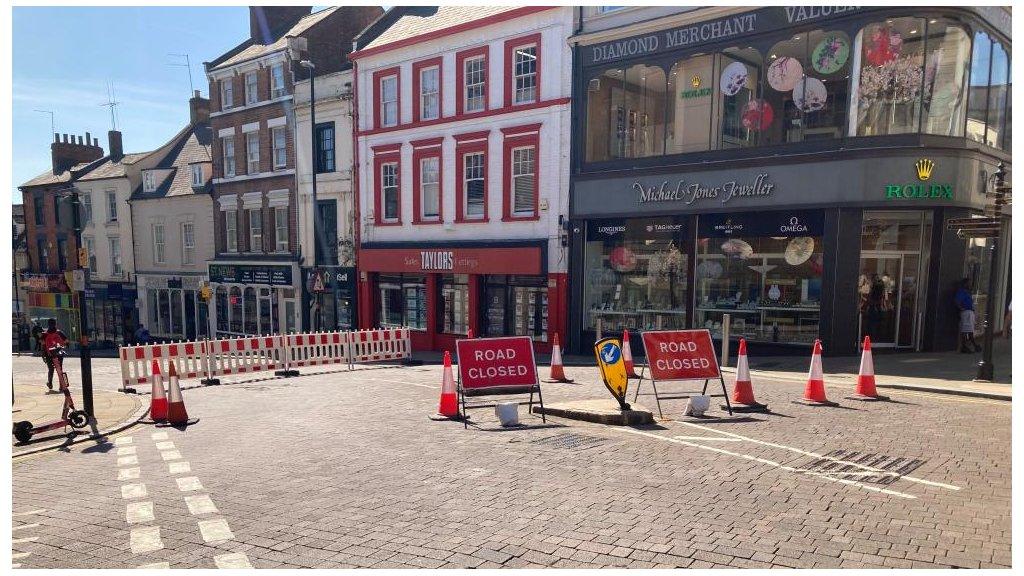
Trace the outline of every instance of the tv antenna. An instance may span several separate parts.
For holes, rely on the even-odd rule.
[[[55,127],[54,116],[54,112],[50,110],[45,110],[35,109],[34,112],[49,114],[51,123],[51,134],[56,134]]]
[[[116,121],[115,107],[120,104],[120,103],[115,100],[113,86],[112,82],[108,82],[108,102],[99,104],[101,106],[110,108],[112,130],[117,130]]]
[[[180,58],[184,58],[185,62],[184,64],[180,63],[167,63],[168,66],[182,67],[186,67],[188,69],[188,73],[190,85],[190,94],[194,93],[194,88],[192,76],[191,71],[190,59],[188,54],[170,53],[166,55]]]

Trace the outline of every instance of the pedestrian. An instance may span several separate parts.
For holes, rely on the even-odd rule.
[[[134,334],[135,338],[137,344],[146,344],[150,339],[150,334],[143,324],[139,324]]]
[[[54,360],[56,356],[58,348],[67,345],[68,341],[67,335],[57,328],[56,320],[52,318],[48,320],[48,328],[42,335],[41,341],[43,352],[43,358],[48,368],[47,387],[49,392],[53,392],[53,378],[55,367]]]
[[[34,342],[33,349],[33,353],[41,355],[42,351],[42,338],[43,330],[38,322],[34,322],[31,331],[31,336]]]
[[[954,296],[954,302],[959,312],[959,351],[962,353],[980,352],[981,348],[976,342],[974,336],[976,320],[973,297],[970,292],[970,282],[969,278],[963,278]]]

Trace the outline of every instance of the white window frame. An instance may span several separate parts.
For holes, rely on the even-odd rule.
[[[256,71],[252,71],[245,74],[245,100],[247,106],[258,102],[259,97],[258,94],[258,77]]]
[[[150,170],[144,170],[143,173],[143,192],[152,192],[156,189],[155,178],[155,173]]]
[[[537,43],[530,43],[514,47],[512,51],[513,60],[511,71],[513,76],[511,87],[513,92],[512,103],[515,105],[534,103],[538,101],[539,78],[538,76],[539,64],[537,55],[539,51]],[[517,69],[520,56],[520,50],[532,48],[534,52],[533,57],[534,61],[533,72],[524,74],[519,74]],[[519,84],[522,79],[524,81],[531,77],[533,81],[532,88],[532,98],[521,98],[520,94],[526,92],[527,88],[520,88]]]
[[[233,78],[228,77],[221,80],[221,110],[227,110],[233,108]]]
[[[512,210],[513,215],[518,217],[527,216],[533,216],[536,214],[535,207],[537,204],[537,147],[532,145],[511,148],[509,162],[511,163],[510,170],[510,190]],[[524,177],[528,177],[532,178],[530,205],[528,209],[524,210],[517,209],[516,180]],[[517,161],[517,152],[528,150],[532,151],[530,162],[532,171],[528,172],[517,173],[518,170],[523,168],[524,161]]]
[[[222,137],[222,152],[224,168],[224,177],[229,178],[235,177],[237,173],[235,144],[234,139],[234,135]]]
[[[188,265],[194,264],[195,256],[195,227],[192,221],[181,222],[182,256],[182,263]]]
[[[424,221],[438,221],[440,217],[441,198],[440,197],[440,157],[436,156],[428,156],[420,159],[420,165],[419,169],[420,179],[420,219]],[[427,214],[427,186],[433,186],[433,192],[435,201],[434,214]],[[428,172],[425,168],[426,163],[431,163],[435,166],[432,171],[432,175],[433,179],[429,181],[425,177]]]
[[[117,277],[123,275],[123,267],[121,259],[121,253],[120,238],[116,236],[108,237],[108,244],[110,255],[111,276]]]
[[[479,151],[474,152],[467,152],[462,154],[460,160],[463,164],[463,180],[462,184],[463,204],[463,219],[468,220],[484,220],[486,213],[486,205],[487,199],[486,188],[487,180],[486,176],[487,168],[487,156],[485,152]],[[484,192],[479,214],[471,214],[470,209],[470,200],[468,194],[470,181],[481,181],[484,187]],[[472,156],[477,156],[481,157],[480,166],[480,175],[471,177],[467,164],[467,159]]]
[[[191,164],[191,179],[192,187],[198,187],[202,186],[204,182],[203,171],[203,167],[201,163]]]
[[[388,223],[398,222],[400,218],[401,203],[400,202],[400,185],[399,174],[400,164],[396,161],[391,162],[383,162],[380,164],[381,192],[381,221]],[[398,213],[391,217],[387,216],[387,208],[388,204],[387,200],[389,189],[396,195],[396,203]],[[389,168],[394,169],[391,175],[384,175]],[[393,180],[393,182],[389,184],[389,180]]]
[[[96,272],[96,264],[95,239],[92,237],[87,236],[83,238],[83,243],[87,253],[88,263],[87,268],[92,272]]]
[[[419,69],[420,103],[420,120],[435,120],[440,118],[440,66],[434,65]],[[433,90],[428,92],[425,78],[427,73],[433,73],[434,77]],[[428,106],[428,101],[433,101],[433,109]],[[428,110],[432,110],[432,113],[428,114]]]
[[[246,140],[247,174],[257,174],[261,171],[259,169],[260,155],[260,133],[256,131],[245,133]]]
[[[391,74],[380,78],[380,103],[379,101],[381,127],[392,127],[398,125],[399,110],[398,103],[398,74]],[[388,90],[384,87],[389,83],[393,84],[393,97],[389,98]]]
[[[463,93],[463,104],[465,113],[470,113],[484,111],[486,107],[487,99],[486,91],[487,89],[487,58],[483,55],[477,55],[463,60],[463,76],[464,80]],[[471,82],[471,77],[469,69],[470,65],[481,62],[481,77],[479,82]],[[470,97],[470,89],[480,87],[480,95],[477,97]],[[476,102],[480,105],[476,108],[471,103]]]
[[[288,252],[289,248],[289,242],[288,235],[289,231],[288,212],[288,207],[284,206],[274,207],[275,237],[275,248],[277,252]]]
[[[249,231],[249,252],[263,252],[263,214],[261,208],[246,209],[247,215],[247,220]],[[254,216],[256,216],[256,221],[259,225],[254,227]]]
[[[271,68],[271,98],[277,98],[287,95],[287,89],[285,81],[284,68],[284,63],[273,64]]]
[[[285,126],[276,126],[271,129],[271,135],[273,155],[273,167],[275,170],[283,168],[287,166],[287,136]],[[278,140],[278,135],[280,135],[280,147]]]
[[[155,264],[162,264],[166,263],[166,232],[164,224],[161,222],[152,223],[153,258]]]
[[[112,190],[105,190],[105,196],[107,203],[107,222],[118,222],[117,196],[116,191]]]
[[[91,193],[89,192],[81,192],[81,200],[83,212],[83,225],[91,224],[93,219],[93,213]]]
[[[238,253],[238,209],[230,209],[224,211],[225,219],[225,233],[226,243],[225,247],[227,252]]]

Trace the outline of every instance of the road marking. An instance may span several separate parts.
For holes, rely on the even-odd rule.
[[[176,481],[180,491],[187,491],[202,490],[203,486],[197,477],[186,477],[182,478],[177,478]]]
[[[21,538],[12,540],[12,544],[30,543],[38,540],[39,536],[33,536],[31,537]]]
[[[164,451],[160,453],[163,460],[165,461],[181,459],[182,457],[179,451],[175,450],[167,450],[169,451]]]
[[[228,554],[218,555],[213,558],[218,569],[252,569],[253,567],[245,553],[230,553]]]
[[[212,513],[217,513],[218,511],[211,499],[209,495],[197,495],[195,496],[187,496],[184,498],[189,510],[192,515],[198,515]]]
[[[175,449],[174,441],[163,441],[158,443],[157,441],[156,446],[158,450],[171,450]]]
[[[114,444],[119,446],[124,445],[128,445],[133,443],[133,436],[126,436],[120,437],[115,439]]]
[[[160,537],[160,528],[157,526],[146,526],[132,529],[130,533],[130,543],[131,551],[135,554],[157,551],[163,549],[164,546]]]
[[[763,441],[718,429],[711,428],[696,424],[677,420],[676,422],[699,429],[740,439],[762,445],[787,450],[807,456],[822,459],[827,459],[841,464],[850,465],[858,468],[876,473],[881,473],[886,472],[880,469],[820,454],[785,445]],[[916,483],[949,489],[957,491],[961,489],[957,486],[914,477],[900,475],[901,479]]]
[[[676,439],[638,430],[622,428],[613,428],[623,432],[651,437],[659,440],[676,443],[696,448],[736,457],[765,464],[779,469],[820,478],[827,481],[845,484],[861,488],[866,490],[909,499],[916,499],[916,496],[895,491],[867,485],[851,480],[831,477],[823,474],[801,470],[770,460],[719,448]]]
[[[189,472],[191,471],[189,462],[185,461],[181,461],[177,462],[169,462],[169,473],[174,474]]]
[[[12,528],[12,532],[18,530],[20,530],[30,528],[37,527],[41,524],[37,523],[33,523],[31,524],[26,524],[13,527]]]
[[[137,450],[137,446],[122,446],[117,449],[117,455],[122,456],[135,455]]]
[[[32,552],[22,552],[18,553],[12,553],[12,559],[22,559],[27,557],[32,554],[30,553]]]
[[[168,437],[168,433],[165,431],[161,431],[157,432],[153,432],[150,437],[154,440],[166,440]]]
[[[122,498],[127,499],[147,497],[147,490],[145,484],[126,484],[121,487]]]
[[[118,458],[118,466],[138,465],[139,461],[137,456],[133,455],[134,456],[126,456]]]
[[[170,567],[169,562],[159,562],[155,563],[143,565],[136,567],[139,569],[169,569]]]
[[[47,511],[46,509],[37,509],[35,510],[12,513],[12,516],[16,517],[20,516],[24,516],[40,514]]]
[[[154,509],[153,502],[133,502],[127,504],[126,513],[126,519],[129,524],[154,521]]]
[[[140,477],[140,467],[135,467],[133,468],[122,468],[118,470],[118,481],[126,480],[137,479]]]
[[[702,440],[719,441],[736,442],[740,442],[743,440],[736,438],[732,438],[696,436],[674,436],[674,438],[681,440]]]
[[[199,528],[204,541],[208,543],[230,540],[235,538],[225,518],[210,520],[203,520],[198,522]]]

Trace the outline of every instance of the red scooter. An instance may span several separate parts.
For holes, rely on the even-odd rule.
[[[86,412],[76,409],[69,387],[68,379],[62,365],[63,359],[66,355],[66,349],[62,346],[57,346],[48,350],[59,379],[59,389],[64,395],[64,402],[60,420],[34,427],[30,421],[21,421],[14,424],[13,429],[13,435],[20,443],[27,443],[36,433],[63,428],[70,426],[76,429],[85,428],[89,423],[89,418]]]

